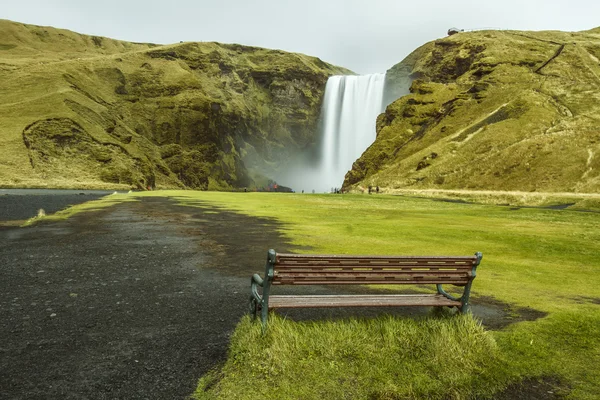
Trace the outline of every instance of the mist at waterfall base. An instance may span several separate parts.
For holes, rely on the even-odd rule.
[[[329,192],[334,188],[341,188],[345,175],[351,168],[353,163],[376,139],[376,118],[384,109],[383,99],[385,80],[385,73],[359,76],[333,76],[328,79],[321,113],[319,140],[317,147],[300,155],[285,166],[277,177],[277,182],[292,188],[296,192]]]

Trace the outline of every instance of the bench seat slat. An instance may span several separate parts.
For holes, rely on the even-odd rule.
[[[279,260],[276,265],[283,266],[312,266],[310,265],[323,266],[329,265],[334,266],[376,266],[404,266],[408,267],[412,266],[416,267],[435,266],[472,266],[475,264],[471,260],[465,261],[429,261],[407,260],[403,261],[391,260],[322,260],[287,260],[283,261]]]
[[[416,279],[405,280],[393,279],[385,279],[343,280],[340,279],[336,280],[328,280],[322,279],[318,280],[287,280],[273,281],[272,285],[333,285],[331,284],[340,285],[353,285],[376,284],[437,284],[439,283],[461,286],[467,285],[468,281],[463,279]]]
[[[279,256],[276,260],[277,263],[310,262],[356,262],[354,263],[365,262],[369,263],[376,262],[401,263],[470,263],[476,260],[472,257],[457,257],[453,258],[431,257],[374,257],[366,257],[362,256],[358,257],[327,256],[317,257],[318,256],[308,257],[304,256],[300,257],[283,257]]]
[[[401,271],[408,270],[467,270],[471,270],[473,266],[471,265],[405,265],[407,266],[385,265],[318,265],[314,264],[302,265],[282,265],[278,264],[275,269],[282,270],[397,270]]]
[[[279,270],[274,273],[273,280],[307,280],[314,279],[318,280],[329,279],[354,280],[373,279],[396,279],[400,280],[421,279],[455,279],[468,280],[472,278],[472,271],[300,271],[283,271]]]
[[[342,277],[389,276],[404,277],[420,276],[443,277],[451,276],[454,277],[463,277],[467,278],[472,275],[471,270],[467,271],[455,271],[421,270],[402,271],[386,270],[378,270],[372,271],[356,270],[334,271],[327,270],[325,271],[297,271],[277,270],[274,275],[274,279],[282,277],[319,277],[323,276]]]
[[[301,254],[281,253],[277,253],[275,261],[280,262],[284,260],[321,260],[325,259],[338,260],[429,260],[438,261],[447,260],[454,261],[458,260],[473,261],[477,260],[475,256],[393,256],[371,255],[313,255]]]
[[[286,308],[308,308],[349,307],[390,306],[388,307],[403,306],[461,306],[460,301],[453,301],[439,294],[429,295],[423,294],[409,295],[301,295],[297,296],[291,295],[284,295],[270,296],[269,305],[269,309]]]

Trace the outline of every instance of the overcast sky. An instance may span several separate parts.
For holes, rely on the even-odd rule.
[[[455,26],[462,29],[494,28],[528,30],[555,30],[576,31],[589,29],[600,26],[600,0],[507,0],[490,2],[482,0],[424,0],[407,3],[400,0],[172,0],[39,0],[17,1],[3,0],[0,9],[0,18],[38,25],[45,25],[72,30],[76,32],[130,41],[166,44],[182,41],[215,41],[259,46],[309,54],[360,73],[383,72],[401,60],[414,49],[428,41],[445,36],[448,28]]]

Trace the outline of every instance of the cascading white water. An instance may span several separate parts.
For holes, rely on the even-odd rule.
[[[360,76],[333,76],[328,79],[321,113],[322,117],[322,127],[319,157],[309,159],[301,156],[296,160],[290,160],[290,164],[283,168],[276,180],[286,186],[290,187],[297,192],[303,191],[328,192],[333,188],[341,188],[345,174],[351,169],[352,165],[375,139],[376,135],[376,118],[383,110],[383,98],[385,78],[385,73]]]
[[[333,187],[341,187],[345,174],[351,169],[353,162],[374,142],[376,135],[376,118],[383,110],[383,98],[385,78],[385,74],[373,74],[360,76],[331,76],[327,82],[322,112],[324,117],[323,132],[323,141],[320,165],[320,174],[322,182],[318,186],[327,190]]]

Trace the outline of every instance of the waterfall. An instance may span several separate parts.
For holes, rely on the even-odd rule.
[[[383,97],[385,74],[373,74],[361,76],[331,76],[327,83],[322,111],[323,119],[323,139],[320,166],[322,179],[326,189],[333,187],[341,187],[345,174],[351,169],[353,162],[374,142],[376,135],[376,118],[383,110]]]
[[[345,175],[351,168],[354,161],[374,142],[376,135],[376,118],[384,110],[383,98],[385,78],[385,74],[373,74],[360,76],[333,76],[328,79],[321,113],[322,122],[321,127],[321,138],[318,159],[302,159],[298,162],[292,161],[278,177],[278,181],[298,192],[303,190],[307,192],[314,191],[318,193],[328,192],[333,188],[341,188]]]

